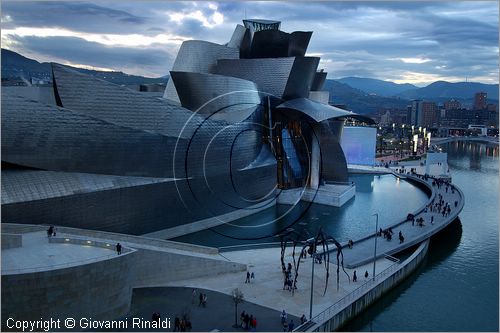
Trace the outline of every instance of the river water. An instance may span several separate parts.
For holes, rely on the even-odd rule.
[[[499,331],[499,194],[498,146],[476,143],[456,142],[442,146],[448,153],[448,160],[454,183],[461,188],[465,196],[465,205],[457,221],[432,240],[426,261],[414,275],[384,297],[343,329],[349,331]]]
[[[414,274],[352,321],[344,331],[498,331],[499,327],[499,247],[498,243],[499,225],[499,191],[498,146],[480,143],[456,142],[442,146],[448,153],[448,160],[454,183],[463,190],[466,203],[458,219],[445,230],[433,238],[426,260]],[[289,206],[278,206],[232,223],[175,239],[180,241],[218,247],[224,246],[273,242],[280,241],[276,235],[287,229],[302,239],[315,235],[320,228],[340,241],[358,238],[374,230],[374,213],[379,213],[381,227],[395,223],[425,204],[427,197],[422,191],[407,182],[398,180],[393,176],[354,175],[350,179],[356,183],[356,197],[340,208],[336,208],[300,203],[290,210]]]

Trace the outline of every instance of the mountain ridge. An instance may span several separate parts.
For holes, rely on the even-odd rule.
[[[370,113],[382,108],[404,108],[411,103],[411,99],[420,99],[440,103],[453,98],[465,104],[471,104],[476,92],[485,91],[488,95],[488,101],[498,103],[498,84],[488,84],[468,82],[453,83],[444,81],[436,81],[425,87],[419,88],[410,84],[398,84],[393,82],[376,79],[357,77],[346,77],[337,80],[327,79],[322,89],[330,92],[330,102],[337,104],[344,104],[352,111],[362,114]],[[19,78],[24,80],[34,77],[51,79],[50,63],[41,63],[35,60],[25,57],[18,53],[2,48],[1,52],[2,62],[2,80],[11,78]],[[128,74],[118,71],[111,72],[85,69],[72,67],[79,71],[117,84],[130,85],[160,83],[165,84],[168,80],[168,75],[157,78],[150,78]]]

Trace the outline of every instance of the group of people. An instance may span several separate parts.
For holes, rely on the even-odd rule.
[[[247,270],[245,283],[250,283],[252,278],[252,281],[255,277],[255,276],[254,272],[251,272],[251,273],[248,271]]]
[[[393,232],[391,227],[388,227],[390,228],[383,230],[381,227],[378,233],[378,236],[382,236],[389,241],[393,239],[392,238]]]
[[[423,217],[418,217],[420,218],[414,219],[412,221],[412,225],[416,224],[414,223],[416,222],[419,227],[423,227],[425,225],[424,223],[425,221]],[[432,221],[433,223],[433,216],[431,216],[431,222],[433,225]]]
[[[285,310],[284,309],[280,315],[281,323],[283,327],[283,332],[292,332],[295,327],[295,325],[292,318],[289,323],[287,320],[287,314]],[[303,318],[306,322],[305,318],[305,315],[303,315],[301,319],[302,322]]]
[[[357,282],[357,274],[355,269],[353,273],[353,279],[352,277],[353,282]],[[364,274],[365,279],[367,279],[369,276],[369,274],[367,270],[366,270]]]
[[[354,243],[352,239],[349,239],[348,243],[347,244],[348,248],[351,249],[352,249]]]
[[[183,316],[183,318],[179,318],[177,315],[174,320],[174,332],[180,332],[191,331],[192,327],[192,326],[191,322],[187,316]]]
[[[441,213],[443,217],[447,217],[451,212],[451,207],[449,203],[444,201],[442,194],[438,194],[437,203],[436,201],[433,205],[432,203],[430,207],[431,212]],[[455,208],[458,204],[458,201],[455,201]]]
[[[240,314],[240,327],[244,328],[246,330],[255,331],[257,326],[257,320],[255,316],[251,315],[250,315],[244,311]]]

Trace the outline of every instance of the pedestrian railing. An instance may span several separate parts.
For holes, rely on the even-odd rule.
[[[313,317],[313,318],[298,327],[293,331],[297,331],[301,332],[306,331],[317,324],[321,324],[328,320],[347,306],[351,304],[356,300],[366,294],[366,292],[377,285],[399,269],[399,259],[385,255],[386,258],[395,262],[376,275],[374,279],[372,278],[345,296],[329,307]]]
[[[220,247],[218,248],[219,252],[226,252],[235,251],[250,250],[262,248],[267,248],[280,247],[282,243],[278,242],[268,242],[266,243],[245,244],[239,245],[226,246]]]

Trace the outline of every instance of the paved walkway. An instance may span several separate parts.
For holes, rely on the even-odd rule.
[[[244,332],[243,328],[233,326],[235,319],[235,307],[231,296],[222,293],[204,289],[197,289],[197,299],[192,299],[192,288],[155,287],[157,288],[140,288],[133,291],[131,310],[124,318],[128,318],[129,323],[127,331],[144,331],[144,329],[130,329],[132,326],[130,318],[137,317],[150,320],[152,313],[159,312],[162,319],[170,318],[171,329],[159,329],[155,331],[174,331],[174,318],[186,315],[192,323],[192,331],[198,331],[209,332],[214,330]],[[282,331],[282,326],[280,320],[280,311],[247,302],[238,305],[237,320],[239,325],[242,310],[257,319],[257,331]],[[201,292],[207,294],[207,307],[200,306],[198,297]],[[293,321],[300,324],[300,318],[292,315],[288,315],[288,322]]]
[[[418,212],[407,212],[414,214],[416,219],[422,217],[425,224],[421,227],[410,221],[406,221],[392,226],[393,234],[392,240],[389,241],[381,236],[377,238],[377,256],[396,253],[416,244],[436,233],[457,217],[463,206],[463,199],[459,190],[455,190],[453,194],[450,186],[446,192],[446,186],[443,184],[439,190],[437,186],[432,186],[435,196],[434,202],[439,201],[438,196],[442,195],[444,202],[450,204],[451,210],[449,215],[444,216],[439,212],[435,211],[433,212],[429,209]],[[354,245],[352,249],[346,248],[343,249],[344,259],[344,264],[349,267],[353,268],[371,261],[374,255],[375,236],[372,236],[358,240],[354,240]],[[391,226],[384,224],[384,216],[379,216],[379,228],[385,229]],[[400,230],[404,237],[404,242],[400,243],[398,236]],[[433,179],[429,177],[428,184],[432,184]],[[457,207],[455,207],[455,201],[457,201]],[[433,222],[431,224],[431,218],[433,218]],[[418,168],[424,168],[419,166]]]
[[[224,252],[222,255],[232,261],[247,264],[250,272],[255,272],[255,279],[249,284],[245,284],[246,272],[233,273],[210,277],[196,278],[168,283],[164,286],[175,286],[180,287],[199,288],[216,291],[229,295],[235,288],[239,288],[244,294],[246,301],[279,311],[284,310],[291,314],[300,317],[304,314],[309,317],[311,274],[311,258],[302,259],[297,284],[298,288],[293,295],[290,291],[283,290],[283,275],[281,271],[280,256],[281,249],[278,247],[274,248],[257,249],[241,251]],[[327,292],[323,297],[326,278],[326,271],[323,264],[315,264],[314,279],[314,291],[313,300],[314,304],[313,315],[324,310],[366,282],[371,278],[373,264],[370,263],[357,268],[358,282],[349,281],[345,274],[341,269],[339,286],[337,290],[336,265],[330,263],[330,277]],[[395,263],[382,257],[382,259],[377,260],[376,269],[377,274]],[[292,248],[288,246],[285,256],[285,263],[292,262]],[[367,270],[371,276],[367,279],[360,275]],[[353,270],[345,269],[352,277]]]
[[[36,232],[26,233],[22,235],[23,239],[22,247],[17,248],[5,249],[1,251],[2,267],[2,274],[31,272],[42,270],[47,270],[78,265],[84,262],[90,262],[102,260],[115,256],[114,245],[109,249],[101,247],[74,244],[58,243],[49,243],[46,231]]]

